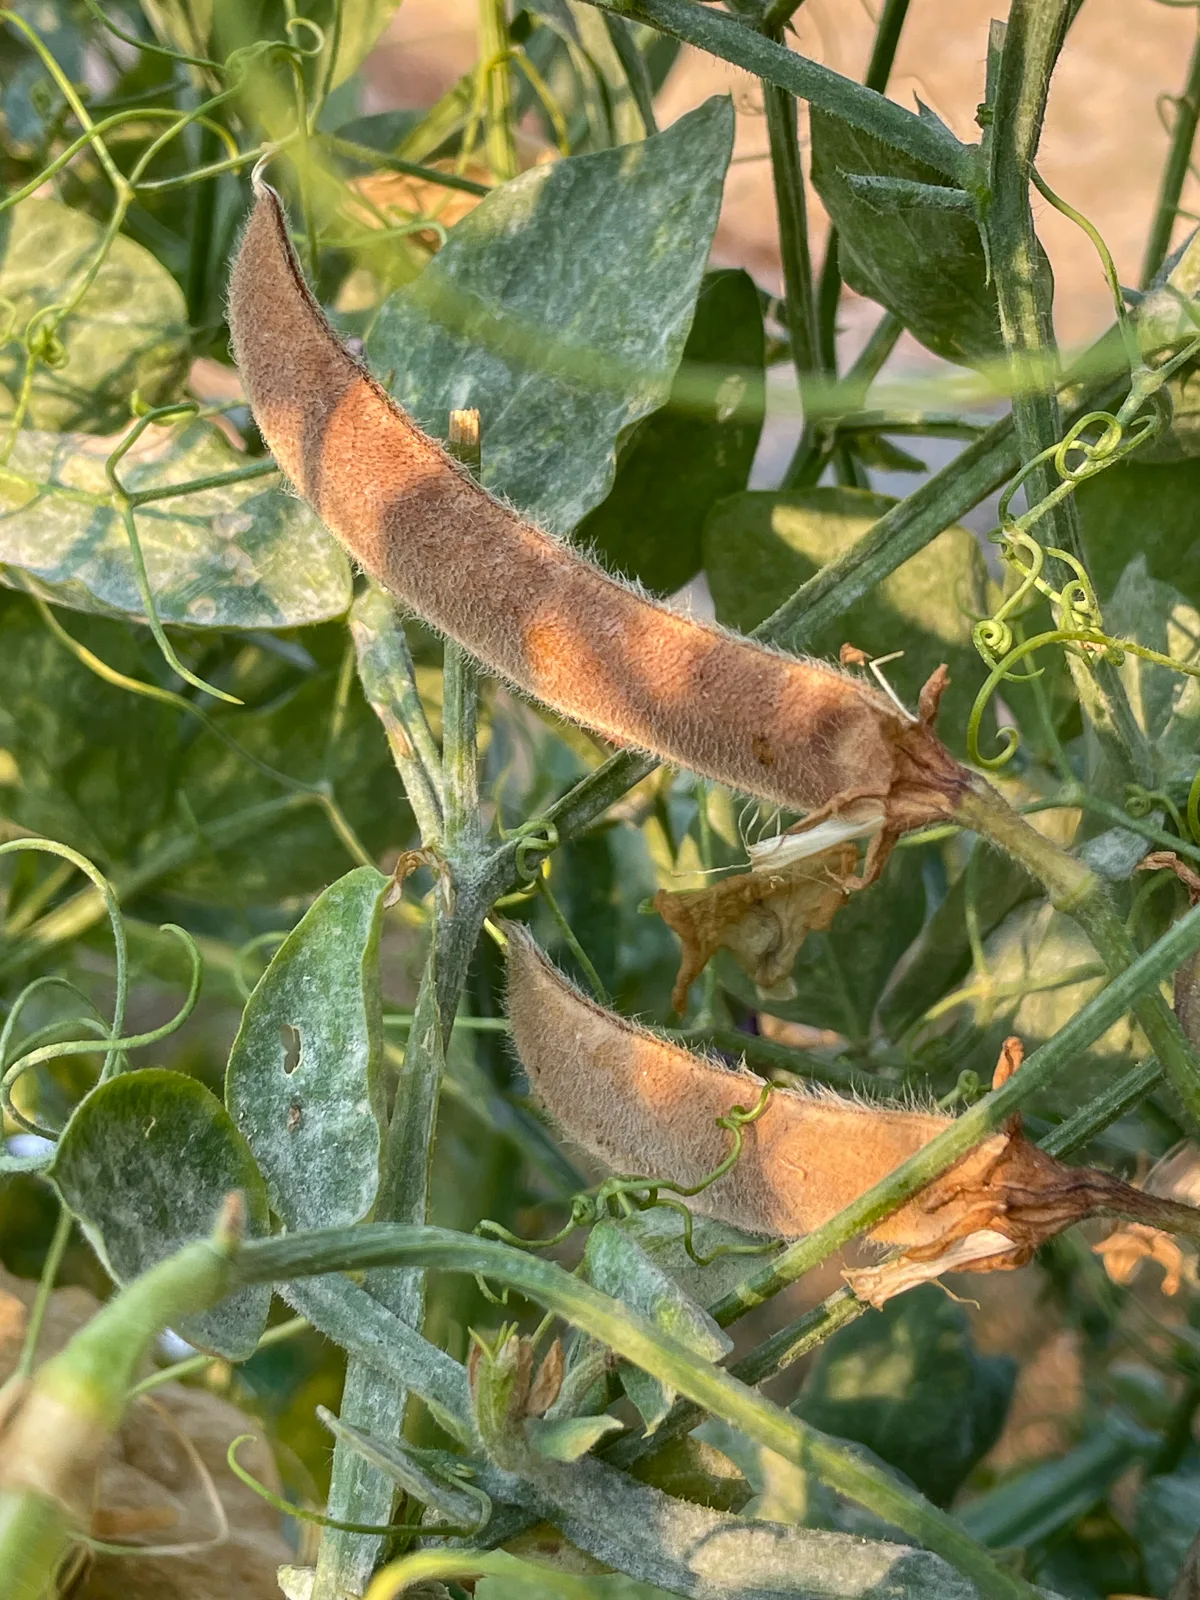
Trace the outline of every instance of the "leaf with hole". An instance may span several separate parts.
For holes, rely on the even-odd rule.
[[[583,520],[576,533],[580,542],[596,551],[606,565],[661,592],[670,593],[695,575],[702,563],[701,536],[705,518],[717,501],[745,489],[761,431],[765,399],[763,321],[758,291],[746,272],[727,270],[707,274],[703,286],[669,404],[637,425],[618,451],[616,479],[605,500]]]
[[[136,510],[136,527],[159,619],[192,627],[254,629],[300,626],[345,614],[352,596],[348,560],[306,504],[269,476],[151,502]],[[143,620],[145,615],[124,520],[112,504],[104,464],[114,442],[85,435],[21,431],[6,465],[0,467],[0,579],[28,586],[48,600],[76,609]],[[156,489],[233,471],[248,464],[212,424],[197,421],[182,428],[150,428],[120,464],[121,481],[130,492]]]
[[[78,1105],[58,1144],[51,1172],[62,1199],[122,1285],[188,1243],[209,1236],[225,1196],[237,1190],[246,1198],[247,1232],[252,1238],[270,1232],[266,1187],[249,1148],[220,1101],[198,1081],[175,1072],[152,1068],[124,1073],[101,1084]],[[265,1327],[271,1296],[270,1286],[253,1286],[236,1292],[211,1310],[186,1319],[176,1330],[191,1342],[235,1360],[251,1354]]]
[[[189,340],[184,298],[173,278],[148,250],[119,233],[78,306],[57,328],[64,359],[37,364],[24,423],[34,428],[101,433],[119,428],[130,419],[129,402],[136,389],[144,403],[156,404],[175,396],[186,369]],[[0,348],[0,419],[13,413],[25,373],[24,333],[37,313],[63,303],[82,282],[101,247],[103,228],[84,211],[69,208],[53,198],[33,198],[14,208],[7,239],[0,243],[0,326],[5,330]]]
[[[1003,355],[997,303],[978,227],[966,197],[933,168],[814,106],[811,110],[812,181],[838,233],[839,264],[847,285],[891,310],[922,343],[945,359],[971,365]]]
[[[682,355],[715,228],[732,139],[734,113],[728,100],[715,98],[678,120],[667,132],[633,145],[535,167],[491,194],[457,225],[421,277],[386,300],[367,339],[369,364],[421,423],[444,437],[449,409],[475,407],[482,413],[484,483],[545,528],[566,534],[608,494],[614,479],[617,439],[625,429],[664,405]]]
[[[265,1175],[273,1209],[292,1230],[356,1223],[370,1211],[376,1195],[384,1113],[381,1074],[382,1030],[378,952],[384,893],[390,881],[372,867],[361,867],[338,879],[313,905],[281,945],[247,1003],[227,1067],[226,1101]]]

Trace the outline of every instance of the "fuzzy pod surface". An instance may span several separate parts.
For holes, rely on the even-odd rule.
[[[752,1108],[765,1084],[759,1077],[687,1051],[588,1000],[555,968],[524,929],[507,924],[508,1007],[514,1044],[538,1099],[566,1135],[608,1168],[694,1187],[729,1155],[731,1135],[716,1122],[736,1107]],[[1090,1215],[1122,1216],[1156,1228],[1200,1237],[1200,1210],[1136,1189],[1108,1173],[1065,1165],[1025,1139],[1018,1115],[989,1135],[868,1233],[871,1241],[903,1247],[905,1253],[892,1265],[848,1274],[856,1293],[875,1304],[945,1271],[995,1271],[1024,1266],[1042,1242]],[[730,1171],[687,1201],[694,1210],[757,1233],[797,1238],[826,1224],[949,1126],[954,1119],[943,1112],[860,1103],[819,1088],[806,1092],[775,1086],[763,1114],[744,1127],[743,1151]],[[1020,1040],[1007,1040],[993,1082],[997,1085],[1021,1065]]]
[[[507,924],[508,1009],[515,1047],[537,1097],[566,1135],[613,1171],[658,1176],[690,1187],[714,1170],[729,1152],[731,1134],[716,1123],[736,1106],[752,1107],[764,1085],[760,1077],[689,1052],[590,1001],[558,971],[524,930]],[[951,1124],[943,1113],[866,1105],[822,1091],[804,1093],[776,1087],[763,1114],[745,1128],[742,1154],[730,1172],[688,1202],[693,1209],[751,1231],[794,1238],[818,1228]],[[918,1198],[888,1217],[871,1236],[882,1242],[909,1246],[930,1243],[944,1232],[944,1219],[927,1212]],[[1003,1149],[1006,1134],[987,1142]]]
[[[532,525],[477,484],[400,407],[339,340],[309,290],[290,242],[282,203],[272,188],[257,180],[253,207],[231,275],[228,309],[233,349],[258,426],[279,466],[355,559],[403,604],[459,643],[496,674],[570,719],[611,738],[791,810],[810,813],[875,796],[889,813],[884,836],[948,815],[968,777],[921,720],[908,717],[881,692],[831,665],[787,655],[669,609],[609,576],[575,549]]]

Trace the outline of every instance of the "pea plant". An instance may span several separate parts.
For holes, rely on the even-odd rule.
[[[1200,40],[1169,116],[1171,137],[1137,288],[1123,283],[1098,230],[1036,167],[1047,95],[1081,0],[1015,0],[984,42],[976,144],[885,94],[909,0],[885,0],[861,85],[787,47],[794,1],[479,0],[477,64],[432,107],[362,115],[362,71],[396,0],[29,0],[0,10],[0,983],[0,1258],[37,1286],[0,1399],[0,1589],[15,1600],[89,1594],[98,1574],[193,1551],[150,1520],[115,1541],[101,1491],[106,1453],[160,1384],[193,1378],[235,1400],[276,1449],[282,1483],[261,1482],[229,1443],[227,1471],[285,1518],[295,1559],[269,1580],[294,1600],[364,1597],[1010,1600],[1197,1593],[1200,1178],[1200,575],[1189,540],[1200,486],[1200,242],[1179,219],[1200,108]],[[709,262],[733,145],[734,107],[718,96],[660,129],[655,100],[684,43],[751,74],[765,115],[782,253],[783,295]],[[987,1333],[995,1272],[1071,1337],[1081,1390],[1062,1449],[996,1456],[1028,1369]],[[1113,327],[1082,354],[1060,355],[1033,194],[1088,234],[1112,293]],[[796,416],[796,446],[775,487],[750,490],[769,385]],[[43,1328],[61,1282],[88,1283],[106,1303],[47,1359]],[[933,355],[916,407],[886,365],[903,332]],[[838,351],[845,288],[879,309],[855,360]],[[224,1527],[204,1558],[246,1596]],[[832,222],[819,270],[807,230],[812,191]],[[949,437],[962,447],[936,472],[912,451]],[[903,500],[871,488],[878,470],[914,474]],[[987,542],[961,521],[998,496]]]

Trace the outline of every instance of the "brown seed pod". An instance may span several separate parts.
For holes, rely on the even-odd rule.
[[[764,1085],[759,1077],[689,1052],[589,1001],[553,966],[524,929],[508,924],[508,1005],[515,1046],[537,1097],[566,1135],[615,1172],[647,1175],[692,1187],[713,1171],[729,1153],[729,1134],[716,1123],[736,1106],[752,1107]],[[1067,1167],[1026,1140],[1016,1116],[870,1232],[872,1241],[905,1248],[898,1262],[847,1274],[856,1292],[876,1304],[943,1271],[999,1271],[1026,1265],[1041,1242],[1091,1214],[1118,1214],[1196,1232],[1195,1210],[1151,1197],[1098,1170]],[[776,1086],[763,1115],[745,1127],[742,1154],[729,1172],[688,1202],[695,1210],[757,1233],[799,1237],[823,1225],[952,1124],[945,1113],[852,1102],[823,1089],[804,1093]],[[993,1081],[997,1086],[1021,1065],[1020,1041],[1007,1040]]]
[[[288,237],[285,214],[276,193],[259,180],[255,203],[232,271],[228,310],[234,351],[258,425],[282,469],[355,558],[402,602],[462,645],[495,673],[580,724],[748,793],[803,813],[835,812],[857,797],[879,800],[883,826],[868,872],[878,866],[896,833],[949,815],[968,777],[932,734],[927,718],[913,719],[878,690],[829,665],[786,655],[675,612],[612,578],[572,548],[526,522],[474,482],[402,410],[340,343],[308,289]]]

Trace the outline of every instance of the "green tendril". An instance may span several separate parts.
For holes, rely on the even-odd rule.
[[[203,963],[194,940],[187,931],[175,924],[163,924],[160,931],[175,934],[188,952],[192,965],[188,994],[175,1016],[155,1030],[130,1036],[67,1040],[27,1050],[6,1069],[0,1082],[0,1103],[6,1111],[30,1131],[49,1138],[57,1138],[57,1131],[33,1125],[13,1105],[11,1099],[12,1088],[20,1076],[37,1066],[56,1060],[96,1052],[99,1047],[107,1049],[106,1062],[101,1074],[101,1082],[120,1070],[118,1064],[124,1052],[156,1043],[176,1032],[190,1016],[198,998],[203,972]]]
[[[990,699],[1016,662],[1050,644],[1083,645],[1089,649],[1078,654],[1097,653],[1118,667],[1127,653],[1193,678],[1200,678],[1200,666],[1193,666],[1127,639],[1110,637],[1097,629],[1081,628],[1047,631],[1017,645],[993,667],[974,701],[967,728],[967,747],[969,760],[986,770],[994,771],[1006,764],[1019,746],[1020,737],[1016,729],[1007,725],[997,729],[997,736],[1005,741],[1004,748],[995,756],[985,757],[979,749],[979,735],[983,714]],[[1188,816],[1191,824],[1193,800],[1189,797]],[[1200,806],[1200,795],[1195,802]]]
[[[104,28],[118,38],[142,52],[166,58],[183,64],[220,72],[224,70],[222,64],[208,58],[190,54],[143,39],[126,31],[108,17],[101,7],[98,0],[84,0],[85,8]]]
[[[257,1436],[243,1433],[230,1442],[226,1457],[228,1466],[243,1484],[281,1514],[314,1526],[357,1534],[383,1536],[399,1533],[419,1533],[429,1536],[468,1536],[472,1530],[450,1525],[411,1523],[370,1524],[346,1521],[308,1510],[276,1494],[246,1469],[237,1459],[237,1451],[243,1444],[255,1442]]]
[[[289,936],[286,930],[272,930],[254,937],[243,945],[234,953],[232,972],[232,979],[237,990],[243,1001],[250,1001],[254,986],[249,981],[246,969],[246,965],[251,956],[271,945],[280,945]]]
[[[239,706],[244,703],[237,697],[208,683],[185,667],[179,660],[163,628],[150,585],[136,525],[135,512],[130,496],[116,470],[123,459],[152,424],[194,419],[199,409],[195,401],[152,408],[136,420],[125,436],[105,461],[105,472],[111,486],[113,507],[123,520],[133,562],[138,589],[151,631],[164,658],[173,671],[194,687],[224,702]]]
[[[480,1236],[494,1238],[518,1248],[541,1250],[558,1246],[580,1227],[592,1227],[603,1218],[631,1211],[666,1207],[679,1212],[684,1218],[683,1243],[689,1258],[698,1265],[705,1266],[722,1256],[733,1254],[763,1254],[775,1249],[781,1241],[773,1239],[760,1244],[720,1245],[704,1257],[694,1250],[692,1213],[681,1201],[700,1194],[729,1173],[742,1155],[746,1127],[756,1121],[766,1110],[775,1085],[767,1081],[753,1107],[733,1106],[728,1113],[715,1119],[718,1127],[732,1133],[731,1149],[719,1165],[692,1187],[648,1176],[613,1175],[594,1189],[572,1196],[569,1221],[553,1235],[542,1239],[522,1239],[491,1219],[482,1220],[473,1231]],[[507,1304],[484,1289],[492,1303]]]
[[[102,897],[113,933],[116,974],[114,1007],[108,1046],[109,1052],[106,1071],[120,1049],[118,1037],[123,1027],[128,991],[128,958],[126,934],[116,894],[110,883],[92,862],[70,847],[45,838],[16,839],[0,845],[0,856],[30,851],[54,855],[70,863],[86,876]]]

